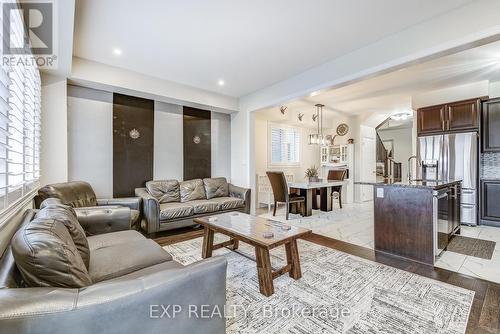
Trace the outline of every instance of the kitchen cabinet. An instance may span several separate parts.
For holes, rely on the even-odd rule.
[[[500,196],[500,180],[482,180],[481,183],[481,219],[484,220],[496,222],[500,222],[500,207],[498,203]]]
[[[470,100],[451,103],[446,105],[446,130],[449,131],[472,130],[478,130],[479,124],[479,119],[480,99],[473,99],[475,100]]]
[[[442,133],[453,132],[476,131],[479,129],[479,121],[480,99],[473,99],[463,101],[453,102],[445,104],[421,108],[417,110],[417,131],[419,136],[440,134]]]
[[[434,106],[422,108],[417,110],[418,135],[433,134],[440,132],[445,131],[445,105],[440,105],[438,106]]]
[[[348,152],[349,146],[347,145],[338,145],[334,146],[325,146],[321,147],[321,164],[336,163],[347,163],[349,160],[349,150]]]
[[[500,152],[500,98],[485,101],[482,105],[482,152]]]

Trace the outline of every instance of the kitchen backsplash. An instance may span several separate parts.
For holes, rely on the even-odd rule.
[[[481,178],[486,179],[500,179],[500,153],[483,153],[481,156],[481,166],[482,164],[481,173]]]

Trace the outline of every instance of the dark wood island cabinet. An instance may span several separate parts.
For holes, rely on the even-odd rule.
[[[445,249],[452,235],[460,232],[460,205],[461,181],[454,181],[442,182],[426,181],[394,182],[389,181],[376,183],[368,183],[361,182],[357,184],[370,184],[374,186],[374,247],[376,252],[382,252],[406,258],[433,266],[437,256]]]

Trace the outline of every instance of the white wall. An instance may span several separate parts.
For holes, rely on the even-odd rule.
[[[155,102],[154,129],[154,179],[172,179],[183,180],[183,110],[182,106],[160,102]]]
[[[90,183],[99,197],[111,197],[113,192],[113,93],[75,86],[69,86],[68,104],[69,180],[84,180]],[[155,102],[154,119],[154,146],[153,179],[183,179],[183,106],[161,102]],[[212,112],[211,132],[212,138],[212,176],[223,176],[230,180],[231,156],[231,124],[229,115]]]
[[[91,184],[98,197],[109,198],[113,195],[113,100],[112,93],[74,86],[68,86],[68,115],[69,163],[69,180],[83,180]]]
[[[269,122],[261,119],[255,119],[255,170],[257,174],[265,175],[266,171],[276,170],[294,174],[294,180],[300,182],[306,180],[304,175],[306,170],[314,165],[319,168],[320,166],[320,147],[317,145],[308,145],[308,135],[315,132],[314,130],[307,128],[299,127],[301,135],[300,160],[299,166],[293,167],[277,167],[269,165],[269,141],[268,128]]]
[[[231,174],[231,120],[230,115],[213,112],[211,114],[211,168],[212,176],[223,176],[230,180]]]
[[[67,80],[64,78],[60,78],[48,75],[42,75],[41,104],[42,117],[41,128],[41,174],[40,181],[42,186],[51,183],[64,182],[68,180],[68,148],[67,125]]]
[[[463,85],[455,86],[443,89],[435,90],[426,92],[412,96],[412,108],[415,110],[419,108],[451,102],[475,98],[489,95],[489,81],[481,81],[479,82],[475,82]]]
[[[408,172],[408,158],[413,155],[413,128],[408,127],[410,128],[398,129],[379,130],[378,133],[382,141],[389,140],[393,140],[394,148],[394,161],[402,164],[402,176],[403,180],[407,178]]]
[[[82,86],[150,99],[163,102],[228,113],[238,109],[238,99],[185,85],[132,71],[76,57],[73,57],[73,65],[70,79],[77,84]]]
[[[250,130],[254,126],[255,120],[255,115],[252,113],[247,113],[240,112],[231,114],[231,182],[236,185],[244,187],[253,187],[254,181],[252,181],[250,174],[250,163],[254,158],[254,153],[251,148],[253,145],[253,135]]]
[[[489,97],[491,98],[495,98],[500,97],[500,81],[495,81],[497,82],[490,82],[489,87]]]

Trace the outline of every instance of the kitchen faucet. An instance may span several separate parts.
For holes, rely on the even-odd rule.
[[[420,161],[419,161],[417,156],[414,155],[408,158],[408,181],[411,182],[413,178],[412,175],[411,160],[414,159],[415,159],[416,163],[417,163],[417,167],[421,167],[422,165]]]

